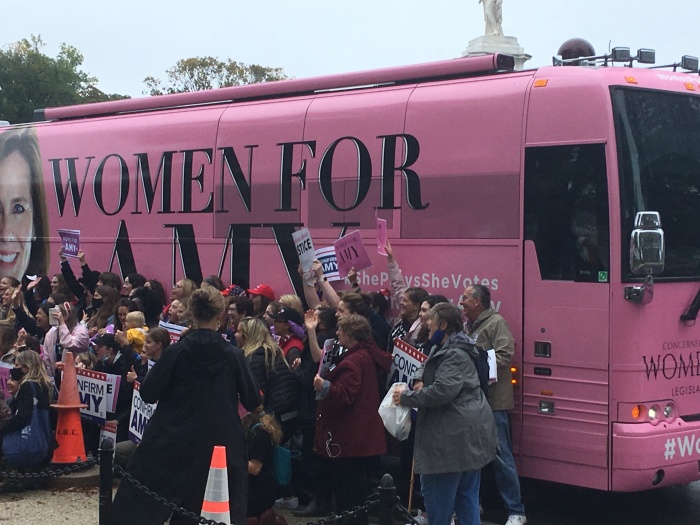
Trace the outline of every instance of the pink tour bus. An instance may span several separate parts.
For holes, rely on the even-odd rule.
[[[22,143],[28,160],[33,228],[29,242],[15,253],[0,249],[0,272],[17,274],[58,271],[58,229],[80,230],[80,244],[93,268],[125,274],[136,271],[169,284],[184,276],[198,281],[211,273],[244,287],[268,282],[278,294],[302,290],[292,232],[308,226],[316,248],[330,246],[344,231],[361,230],[374,265],[359,276],[365,291],[389,286],[385,259],[375,251],[375,216],[387,219],[388,235],[408,286],[421,286],[456,301],[466,286],[477,282],[491,289],[494,307],[507,318],[517,343],[513,371],[517,408],[512,412],[514,449],[521,476],[613,491],[635,491],[700,480],[700,325],[694,325],[700,304],[700,85],[699,76],[652,69],[617,67],[548,67],[515,73],[511,56],[488,55],[406,67],[42,110],[32,125],[10,126],[0,133],[0,159],[11,140]]]

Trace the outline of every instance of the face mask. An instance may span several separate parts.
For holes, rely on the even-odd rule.
[[[429,343],[431,347],[432,346],[441,344],[445,336],[445,332],[441,329],[437,329],[439,330],[436,330]]]
[[[103,299],[99,299],[93,298],[92,302],[92,306],[96,309],[99,309],[102,305],[104,303]]]
[[[10,369],[10,377],[15,381],[20,381],[24,375],[24,371],[20,368],[14,368]]]

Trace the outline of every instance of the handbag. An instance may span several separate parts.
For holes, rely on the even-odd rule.
[[[3,455],[7,463],[14,467],[26,467],[38,465],[48,458],[50,450],[50,433],[49,414],[48,410],[38,408],[38,397],[36,391],[36,386],[33,381],[29,381],[32,390],[33,402],[33,408],[30,422],[24,427],[9,433],[3,438],[2,449]]]

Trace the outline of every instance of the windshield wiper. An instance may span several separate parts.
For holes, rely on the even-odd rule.
[[[687,311],[680,316],[680,320],[684,322],[689,321],[694,321],[697,319],[698,313],[700,310],[700,289],[699,289],[693,301],[689,307]]]

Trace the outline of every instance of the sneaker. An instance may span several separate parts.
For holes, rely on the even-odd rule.
[[[297,497],[292,497],[290,498],[281,498],[276,500],[274,506],[276,508],[293,510],[297,509],[299,504]],[[516,523],[518,522],[513,522]]]
[[[527,519],[525,515],[517,515],[513,514],[515,515],[510,515],[505,525],[524,525],[527,523]]]

